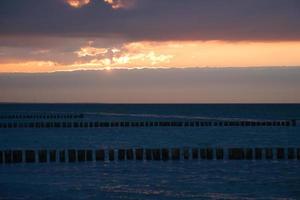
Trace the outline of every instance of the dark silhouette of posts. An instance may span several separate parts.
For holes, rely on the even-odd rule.
[[[20,150],[15,150],[14,152],[13,150],[13,154],[12,157],[13,155],[12,161],[13,159],[13,163],[22,163],[23,159],[23,152]]]
[[[147,161],[152,160],[152,150],[151,149],[147,149],[145,150],[146,156],[146,160],[149,160]]]
[[[295,149],[293,148],[288,148],[288,159],[290,160],[294,160],[295,158]]]
[[[63,163],[66,161],[65,154],[65,150],[61,150],[59,153],[59,161]]]
[[[258,160],[262,160],[262,149],[260,148],[255,148],[255,159]]]
[[[35,161],[35,151],[33,150],[26,150],[25,153],[25,159],[26,163],[34,163]]]
[[[212,160],[213,158],[213,149],[211,148],[207,148],[206,151],[206,156],[208,160]]]
[[[42,163],[46,163],[47,161],[47,151],[45,150],[39,150],[38,153],[39,162]]]
[[[144,149],[140,148],[139,149],[135,149],[135,152],[136,160],[140,160],[140,161],[144,159]]]
[[[8,164],[12,163],[12,151],[11,150],[8,150],[4,151],[4,160],[6,164]]]
[[[96,150],[96,161],[104,161],[105,159],[105,151],[102,149],[98,150]]]
[[[172,160],[179,160],[180,158],[180,149],[178,148],[173,148],[172,151]]]
[[[129,160],[133,160],[134,158],[134,156],[133,149],[127,149],[126,152],[126,159]]]
[[[247,148],[245,151],[245,156],[246,160],[253,160],[253,149],[251,148]]]
[[[285,157],[285,155],[284,148],[277,148],[277,159],[280,160],[284,159]]]
[[[163,148],[162,151],[162,160],[165,161],[169,160],[169,149],[165,148]]]
[[[50,162],[56,162],[56,150],[50,150],[49,155],[50,153],[49,158]]]
[[[240,148],[230,148],[229,151],[228,156],[229,154],[229,160],[243,160],[245,157],[244,153],[244,149]]]
[[[121,161],[125,160],[125,149],[119,149],[118,152],[118,160]]]
[[[63,116],[55,116],[51,117],[47,116],[47,121],[40,122],[36,122],[35,120],[31,121],[21,122],[6,122],[0,123],[0,129],[25,128],[86,128],[106,128],[111,127],[109,128],[120,127],[150,127],[148,126],[155,127],[205,127],[216,126],[223,127],[221,126],[228,127],[232,127],[237,126],[248,127],[263,126],[267,127],[276,126],[297,126],[297,120],[273,121],[217,121],[211,120],[213,121],[181,121],[174,122],[176,121],[157,121],[153,122],[143,121],[136,122],[116,121],[109,122],[81,121],[82,122],[75,121],[65,122],[52,121],[49,119],[61,119]],[[77,119],[80,117],[70,117],[70,119]],[[31,118],[25,118],[28,119],[33,119]]]
[[[90,161],[88,162],[93,161],[93,151],[91,150],[86,150],[86,161]]]
[[[160,149],[152,149],[152,156],[153,160],[157,161],[161,160],[161,153]]]
[[[77,158],[78,162],[85,162],[86,160],[86,154],[85,150],[78,150],[77,153]],[[74,162],[77,160],[75,159],[72,161]]]
[[[217,148],[216,151],[216,159],[219,160],[223,160],[224,158],[224,150],[221,148]]]
[[[272,160],[273,158],[273,149],[271,148],[265,148],[265,156],[267,160]]]
[[[183,150],[183,156],[184,160],[189,160],[189,156],[190,152],[189,153],[189,148],[185,147]]]
[[[68,161],[71,163],[76,162],[76,150],[75,149],[71,149],[69,150],[68,151]]]
[[[144,149],[140,148],[134,149],[108,149],[108,160],[113,161],[116,159],[120,161],[128,160],[148,160],[161,161],[159,160],[167,161],[171,159],[174,160],[196,160],[200,158],[203,160],[223,160],[225,157],[224,148],[199,148],[191,148],[185,147],[183,148],[171,148],[173,149],[164,148]],[[106,150],[102,149],[93,151],[84,149],[80,150],[69,149],[67,152],[64,150],[56,151],[58,150],[25,150],[24,152],[21,150],[5,150],[0,151],[0,163],[10,164],[11,163],[19,163],[23,162],[30,163],[38,162],[40,163],[53,162],[57,162],[56,158],[58,153],[59,162],[68,162],[72,163],[78,161],[78,162],[93,161],[106,161]],[[281,160],[287,159],[292,160],[300,160],[300,148],[286,148],[279,147],[275,149],[269,148],[228,148],[228,160],[252,160],[254,159],[259,160],[265,159],[270,160],[274,159]],[[93,157],[95,152],[95,158]]]
[[[3,162],[3,153],[4,152],[0,151],[0,164],[4,163]]]
[[[115,156],[114,153],[115,155],[114,149],[109,149],[109,161],[114,161],[115,160]]]
[[[192,159],[195,160],[199,159],[199,149],[197,148],[193,148],[192,151]]]
[[[200,156],[202,160],[206,160],[207,158],[206,149],[201,148],[200,151]]]

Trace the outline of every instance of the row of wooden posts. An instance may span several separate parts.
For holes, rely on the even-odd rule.
[[[84,115],[82,114],[61,114],[51,113],[49,114],[1,114],[0,117],[1,120],[5,120],[7,119],[11,120],[26,119],[80,119],[84,118]]]
[[[85,121],[77,122],[79,121],[69,122],[61,122],[57,121],[53,122],[48,121],[46,122],[4,122],[0,123],[0,129],[15,128],[85,128],[120,127],[203,127],[214,126],[221,127],[225,126],[235,127],[239,126],[243,127],[256,126],[268,126],[266,127],[273,126],[296,126],[296,120],[283,120],[279,121],[146,121],[142,122],[130,121],[116,122],[118,121],[108,122],[101,122],[97,121],[89,122]]]
[[[135,160],[140,161],[144,160],[148,161],[189,160],[264,160],[274,160],[272,159],[281,160],[300,160],[300,148],[230,148],[226,149],[220,148],[186,148],[156,148],[116,149],[99,149],[95,150],[89,149],[82,149],[78,150],[74,149],[62,150],[8,150],[0,151],[0,164],[25,163],[51,163],[58,162],[62,163],[69,162],[69,163],[93,161],[116,161]]]

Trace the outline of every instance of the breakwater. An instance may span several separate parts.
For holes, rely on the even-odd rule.
[[[34,120],[36,121],[6,121],[0,122],[0,129],[5,129],[28,128],[40,128],[38,129],[47,128],[97,128],[120,127],[273,127],[271,126],[281,127],[279,126],[285,127],[296,126],[298,121],[294,120],[247,120],[235,121],[231,120],[225,121],[227,120],[195,121],[148,121],[94,121],[71,121],[55,120],[51,121],[47,120],[40,121]]]
[[[34,163],[52,163],[56,162],[61,163],[66,163],[106,161],[112,162],[125,161],[174,161],[203,160],[279,160],[300,160],[300,148],[291,147],[289,148],[284,148],[280,147],[274,148],[269,147],[265,148],[258,147],[256,148],[224,148],[218,147],[214,148],[208,147],[204,148],[194,147],[185,147],[181,148],[126,148],[96,149],[48,149],[32,150],[28,149],[24,150],[0,150],[0,164]]]

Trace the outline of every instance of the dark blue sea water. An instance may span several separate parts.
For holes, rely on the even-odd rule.
[[[189,161],[169,161],[165,162],[155,161],[125,161],[80,163],[66,164],[57,163],[51,164],[34,164],[0,165],[0,199],[300,199],[300,161],[227,161],[215,161],[191,160]],[[278,147],[300,147],[300,125],[293,127],[179,127],[110,128],[92,129],[0,129],[0,149],[41,149],[94,148],[175,147]],[[130,120],[165,119],[289,119],[300,119],[300,104],[286,105],[242,105],[232,104],[228,105],[129,105],[85,104],[0,104],[0,114],[15,113],[43,113],[47,112],[64,113],[82,113],[91,118],[99,118],[103,120],[114,120],[123,119]]]

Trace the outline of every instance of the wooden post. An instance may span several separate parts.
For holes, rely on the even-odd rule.
[[[139,149],[135,149],[136,160],[143,160],[144,158],[144,149],[140,148]]]
[[[193,148],[192,151],[192,158],[193,160],[197,160],[199,157],[199,149],[197,148]]]
[[[273,149],[271,148],[265,148],[265,156],[267,160],[272,160],[273,158]]]
[[[152,160],[152,150],[150,149],[146,149],[146,160]]]
[[[4,163],[3,162],[3,153],[4,152],[0,151],[0,164]]]
[[[46,163],[47,161],[47,151],[45,150],[39,150],[38,153],[39,162],[42,163]]]
[[[223,160],[224,158],[224,150],[221,148],[217,148],[216,151],[216,159],[219,160]]]
[[[183,156],[184,160],[189,160],[189,156],[190,152],[189,153],[189,148],[185,147],[183,150]]]
[[[8,164],[12,163],[12,151],[11,150],[8,150],[4,151],[4,160],[6,164]]]
[[[262,158],[262,149],[260,148],[255,148],[255,159],[257,160],[261,160]]]
[[[253,160],[253,149],[252,148],[248,148],[244,151],[246,151],[245,154],[246,160]]]
[[[162,160],[165,161],[169,160],[169,149],[165,148],[163,148],[162,151]]]
[[[294,160],[295,158],[295,149],[293,148],[288,148],[288,159],[290,160]]]
[[[284,159],[285,157],[284,148],[277,148],[277,159],[280,160]]]
[[[152,149],[152,156],[153,160],[157,161],[161,160],[161,154],[160,149]]]
[[[208,160],[212,160],[213,158],[213,149],[211,148],[207,148],[206,151],[206,155]]]
[[[129,160],[133,160],[134,158],[134,156],[133,149],[127,149],[126,152],[126,159]]]
[[[78,150],[77,153],[77,158],[78,162],[85,162],[86,160],[86,151],[84,150]],[[72,161],[75,162],[75,161],[76,160]]]
[[[61,150],[59,153],[59,158],[60,162],[65,162],[66,161],[65,154],[65,150]]]
[[[104,161],[105,159],[105,151],[102,149],[98,150],[96,150],[96,161]]]
[[[207,159],[206,150],[206,149],[201,148],[200,151],[200,156],[202,160],[206,160]]]
[[[68,162],[72,163],[75,162],[76,162],[76,150],[72,149],[70,149],[66,152],[68,152]]]
[[[118,160],[121,161],[125,160],[125,149],[119,149],[118,152]]]
[[[50,154],[49,152],[50,156],[50,162],[56,162],[56,150],[50,150]]]
[[[180,149],[178,148],[173,148],[172,151],[172,160],[180,160]]]
[[[34,163],[35,161],[35,151],[33,150],[26,150],[25,153],[25,159],[26,163]]]
[[[244,155],[244,150],[241,148],[230,148],[229,151],[229,155],[228,153],[229,157],[229,160],[243,160],[245,156]]]
[[[93,161],[93,151],[91,150],[86,150],[86,161],[90,161],[88,162]]]
[[[115,157],[114,154],[114,152],[115,154],[114,149],[109,149],[109,161],[114,161]]]

